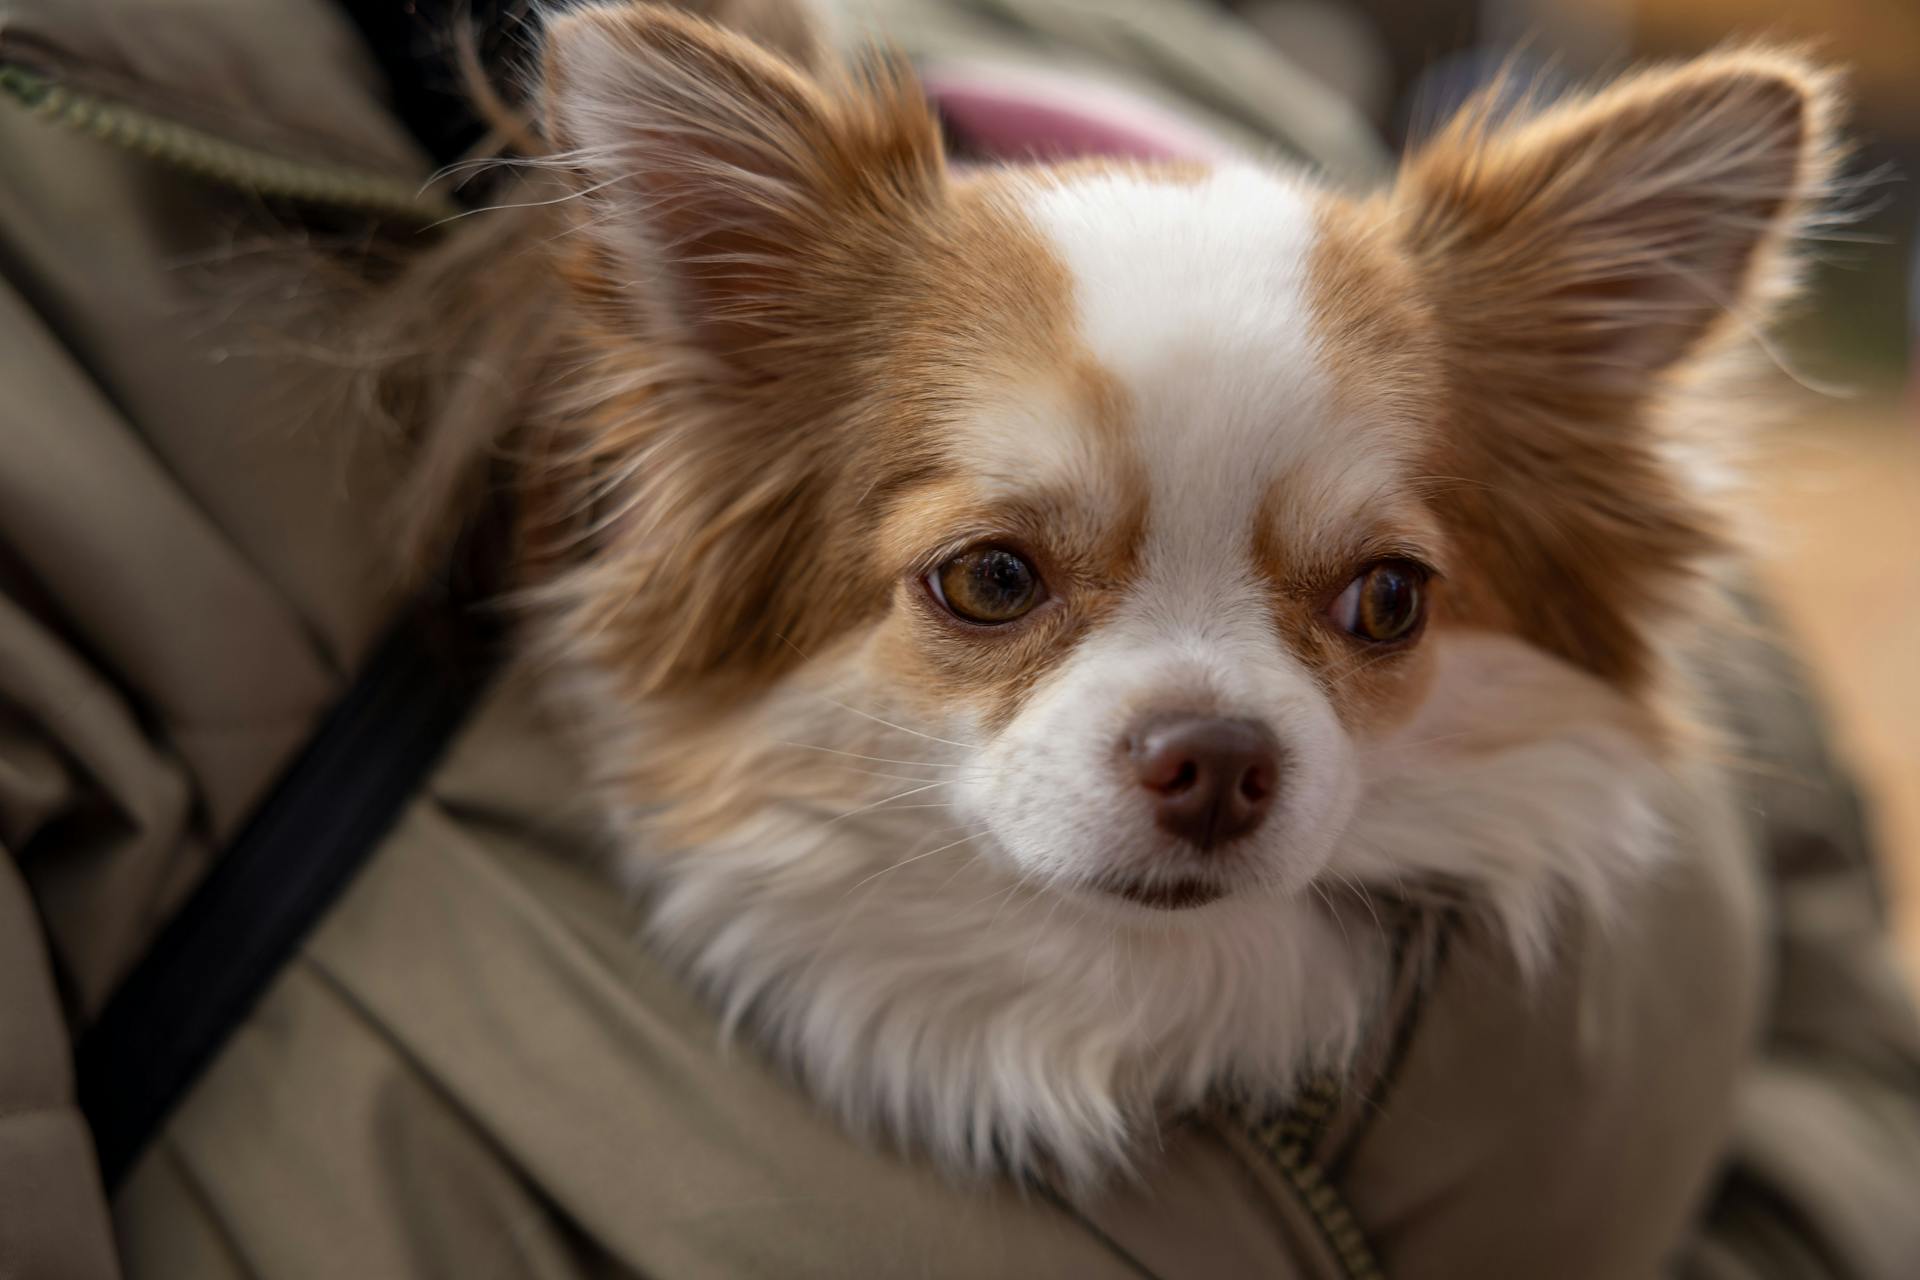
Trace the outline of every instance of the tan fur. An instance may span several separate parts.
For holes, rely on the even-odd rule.
[[[1037,568],[1050,596],[1026,618],[988,631],[955,620],[928,597],[916,574],[902,582],[894,614],[879,635],[875,658],[884,666],[890,687],[905,691],[906,702],[931,715],[955,703],[973,708],[981,724],[991,730],[1005,725],[1036,686],[1071,653],[1075,642],[1109,613],[1134,573],[1146,515],[1143,500],[1091,507],[1073,492],[1010,503],[968,501],[971,486],[960,480],[944,489],[923,491],[897,509],[887,541],[906,547],[940,546],[956,528],[980,531],[976,541],[1000,543],[1021,551]]]
[[[1384,511],[1371,536],[1336,559],[1302,559],[1297,550],[1303,543],[1281,535],[1288,522],[1278,513],[1287,501],[1285,483],[1274,485],[1265,510],[1256,523],[1252,558],[1273,585],[1273,625],[1314,676],[1348,730],[1364,739],[1381,736],[1406,720],[1419,706],[1433,671],[1429,647],[1418,642],[1379,647],[1342,633],[1329,623],[1329,607],[1358,571],[1381,558],[1409,558],[1428,565],[1445,559],[1431,523],[1404,509],[1397,523]],[[1430,601],[1445,590],[1438,581],[1428,583],[1424,593]]]
[[[586,166],[565,275],[578,302],[576,383],[597,390],[556,428],[536,526],[596,567],[572,578],[569,631],[589,639],[637,700],[670,691],[688,706],[751,694],[845,637],[872,630],[870,656],[901,698],[974,705],[986,727],[1005,723],[1124,587],[1145,518],[1143,480],[1126,472],[1124,394],[1076,347],[1068,281],[1008,206],[1001,176],[956,183],[945,175],[934,126],[898,67],[822,89],[761,52],[665,14],[647,14],[645,36],[703,82],[747,87],[779,143],[722,155],[680,152],[678,135],[630,138],[636,174],[597,191],[608,164]],[[1802,155],[1825,85],[1778,80],[1766,57],[1742,54],[1631,82],[1597,99],[1509,128],[1475,108],[1412,162],[1395,191],[1363,203],[1326,199],[1310,274],[1316,318],[1339,412],[1394,423],[1421,461],[1416,490],[1381,509],[1371,547],[1408,550],[1446,570],[1428,589],[1435,626],[1504,629],[1628,689],[1656,682],[1653,632],[1720,541],[1716,514],[1677,479],[1659,451],[1658,379],[1722,325],[1717,298],[1777,269],[1778,243],[1755,234],[1819,161]],[[1384,734],[1418,707],[1432,674],[1420,645],[1375,653],[1326,626],[1324,608],[1372,552],[1320,564],[1297,561],[1303,538],[1276,514],[1256,526],[1254,555],[1275,583],[1275,622],[1356,733]],[[1110,513],[1076,513],[1072,493],[1021,510],[984,506],[970,473],[994,460],[954,451],[971,391],[1025,381],[1052,383],[1120,477]],[[990,635],[953,623],[926,596],[915,557],[957,528],[1014,544],[1039,564],[1053,597],[1030,617]],[[1670,121],[1731,130],[1707,190],[1633,166],[1659,165]],[[639,199],[667,242],[636,247],[667,259],[637,300],[609,206]],[[1677,228],[1670,260],[1633,257],[1650,224]],[[757,187],[711,181],[715,163],[772,177]],[[548,92],[564,89],[567,64],[553,58]],[[1277,476],[1272,511],[1287,510],[1288,476]],[[1677,294],[1666,269],[1690,273]],[[602,13],[575,21],[639,21]]]
[[[1462,572],[1446,585],[1451,617],[1506,630],[1627,688],[1648,684],[1654,662],[1649,629],[1685,610],[1681,597],[1703,563],[1726,547],[1721,519],[1670,465],[1660,408],[1671,374],[1730,327],[1729,309],[1745,300],[1750,324],[1780,287],[1790,265],[1782,251],[1828,177],[1833,85],[1793,58],[1739,50],[1631,79],[1604,93],[1514,127],[1499,123],[1494,91],[1412,159],[1386,198],[1327,218],[1336,235],[1377,239],[1384,220],[1410,261],[1431,328],[1443,345],[1444,390],[1431,407],[1436,505],[1457,541]]]
[[[681,67],[773,86],[763,102],[788,137],[775,156],[743,151],[725,162],[774,170],[776,182],[690,198],[672,166],[705,176],[714,157],[656,149],[657,139],[631,138],[640,174],[597,193],[608,161],[580,163],[583,198],[562,208],[571,230],[559,268],[577,305],[565,349],[570,393],[537,438],[524,496],[528,582],[559,606],[557,639],[596,652],[626,698],[656,702],[655,750],[630,749],[617,762],[621,790],[665,806],[657,830],[672,843],[696,842],[770,802],[870,790],[871,778],[742,738],[727,710],[856,637],[901,696],[972,707],[983,724],[1002,723],[1094,620],[1125,574],[1144,520],[1143,480],[1113,446],[1124,437],[1125,396],[1076,346],[1065,273],[1012,211],[1005,177],[947,178],[930,118],[897,67],[822,90],[741,44],[660,14],[586,18],[664,25]],[[984,495],[968,476],[992,461],[964,429],[981,387],[1058,386],[1063,410],[1115,474],[1093,509],[1075,492],[1018,503]],[[934,608],[921,582],[928,552],[963,531],[1031,547],[1061,605],[983,640]],[[624,253],[659,246],[625,238],[620,209],[643,208],[651,225],[674,227],[650,296],[636,299]],[[548,92],[564,92],[568,67],[555,56]],[[884,745],[847,737],[844,747],[885,754]],[[750,258],[750,280],[731,268]]]
[[[1819,192],[1835,159],[1800,143],[1830,136],[1835,87],[1793,57],[1745,49],[1634,81],[1515,129],[1499,124],[1488,96],[1413,160],[1392,194],[1359,204],[1328,200],[1311,274],[1328,360],[1345,400],[1436,427],[1425,478],[1461,547],[1438,597],[1447,620],[1505,628],[1614,680],[1646,679],[1649,647],[1640,619],[1670,610],[1688,565],[1721,547],[1718,519],[1668,479],[1652,408],[1664,370],[1728,328],[1713,289],[1766,301],[1786,280],[1784,242],[1802,210],[1786,210],[1782,231],[1745,238],[1795,190]],[[773,391],[757,398],[733,379],[697,427],[660,425],[687,408],[682,382],[636,370],[593,418],[533,433],[525,493],[536,566],[612,506],[631,501],[699,528],[702,553],[608,577],[608,598],[658,600],[633,622],[640,689],[722,665],[773,679],[789,657],[872,612],[876,583],[858,567],[829,561],[775,573],[791,537],[837,548],[872,523],[843,498],[835,522],[821,521],[809,486],[846,439],[857,438],[863,468],[885,477],[868,495],[938,472],[937,447],[906,420],[890,432],[767,421],[853,395],[832,380],[861,363],[861,332],[892,362],[890,398],[950,399],[960,378],[941,376],[952,334],[1023,320],[1004,348],[1067,361],[1058,266],[995,206],[990,183],[943,197],[936,129],[896,68],[863,85],[817,90],[741,40],[735,52],[748,72],[787,86],[790,129],[843,149],[797,180],[839,200],[877,198],[876,215],[943,206],[909,254],[917,266],[890,279],[867,276],[865,243],[795,241],[786,257],[807,275],[801,309],[782,313],[778,272],[735,297],[715,278],[733,322],[786,328],[786,340],[751,343]],[[410,305],[370,327],[369,344],[410,351],[415,312],[483,321],[475,337],[449,339],[448,376],[409,357],[379,391],[382,410],[410,422],[432,422],[404,509],[428,550],[444,546],[440,513],[470,504],[486,446],[527,403],[549,344],[537,331],[555,312],[545,254],[518,247],[548,240],[547,216],[496,214],[466,225],[408,274],[427,286],[387,290]],[[563,371],[573,383],[619,383],[621,366],[656,361],[608,249],[576,235],[560,267],[590,319]],[[1662,122],[1685,118],[1731,137],[1704,208],[1637,172],[1663,144]],[[1687,231],[1669,253],[1686,257],[1706,292],[1690,300],[1635,291],[1629,237],[1653,223]],[[647,478],[649,494],[602,492],[600,482],[655,434],[684,438],[688,463]],[[1609,353],[1607,325],[1652,315],[1660,336]],[[804,58],[818,49],[774,31],[766,43]],[[805,337],[831,331],[837,358],[822,359]],[[952,298],[983,297],[982,314],[952,315]],[[647,20],[680,24],[697,44],[699,24],[655,12]],[[737,590],[716,585],[707,568],[724,563]],[[1601,305],[1600,319],[1569,310],[1574,299]],[[514,365],[452,351],[518,354]],[[870,467],[872,437],[887,440],[879,467]],[[1555,157],[1582,152],[1569,174]]]
[[[574,340],[584,393],[555,452],[561,474],[576,477],[546,514],[549,524],[588,528],[575,551],[618,569],[577,603],[577,626],[604,637],[638,696],[726,669],[768,677],[885,600],[862,549],[861,491],[884,490],[935,464],[924,442],[871,419],[879,412],[862,382],[914,300],[908,246],[889,242],[913,233],[943,206],[940,142],[930,117],[896,74],[833,99],[743,41],[710,40],[704,28],[665,14],[600,12],[557,23],[552,50],[566,50],[568,22],[598,22],[617,38],[664,41],[664,51],[635,50],[661,68],[665,89],[694,93],[713,76],[749,83],[785,145],[726,157],[677,151],[677,135],[628,138],[633,153],[604,161],[636,168],[634,181],[577,204],[580,229],[566,274],[581,305]],[[638,200],[665,231],[659,253],[672,259],[639,291],[621,283],[657,265],[625,261],[627,226],[600,224]],[[688,175],[755,161],[770,169],[764,186],[716,183],[714,192],[687,185]],[[557,92],[570,72],[558,53],[550,53],[549,92]],[[843,467],[851,450],[870,462],[857,482]],[[605,482],[635,458],[646,459],[624,484]],[[829,207],[849,214],[843,222],[822,217]]]

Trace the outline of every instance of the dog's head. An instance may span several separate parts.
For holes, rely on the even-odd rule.
[[[1297,893],[1326,871],[1382,770],[1479,734],[1507,748],[1586,716],[1654,741],[1662,634],[1720,535],[1661,407],[1696,357],[1777,290],[1785,240],[1828,172],[1829,86],[1791,57],[1737,51],[1651,74],[1513,126],[1472,109],[1413,157],[1390,192],[1351,201],[1276,169],[1086,165],[955,174],[911,78],[887,64],[824,85],[738,39],[659,11],[607,10],[561,19],[552,34],[546,85],[552,132],[579,185],[570,258],[582,368],[554,506],[570,529],[566,633],[592,649],[609,698],[667,725],[625,762],[639,803],[667,806],[694,844],[802,793],[859,803],[910,787],[973,838],[965,856],[997,860],[1039,885],[1153,907],[1197,906],[1259,885]]]
[[[1700,617],[1701,582],[1725,542],[1693,416],[1709,355],[1785,290],[1789,252],[1832,167],[1831,86],[1792,56],[1730,51],[1512,121],[1493,95],[1431,140],[1384,193],[1349,199],[1271,166],[1087,164],[954,171],[912,77],[890,62],[821,79],[718,29],[650,8],[575,11],[551,28],[543,103],[564,183],[553,251],[566,278],[571,336],[525,498],[530,575],[633,873],[651,882],[651,929],[734,1017],[749,1018],[851,1122],[922,1138],[952,1166],[1025,1168],[1039,1152],[1080,1178],[1120,1161],[1146,1107],[1192,1103],[1226,1080],[1267,1088],[1352,1050],[1384,966],[1385,941],[1353,905],[1434,890],[1479,904],[1525,962],[1542,960],[1563,903],[1601,909],[1655,857],[1685,726],[1674,710],[1676,636]]]

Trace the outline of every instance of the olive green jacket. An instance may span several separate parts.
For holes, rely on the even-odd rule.
[[[1762,653],[1734,698],[1750,763],[1748,859],[1720,868],[1692,859],[1646,889],[1619,936],[1568,938],[1561,975],[1531,993],[1473,930],[1433,917],[1401,920],[1402,978],[1357,1077],[1269,1115],[1224,1106],[1170,1126],[1139,1182],[1075,1208],[1042,1190],[950,1185],[921,1165],[852,1142],[747,1048],[722,1049],[709,1015],[634,940],[638,908],[596,873],[572,765],[515,674],[503,677],[374,856],[108,1202],[73,1095],[70,1046],[345,687],[396,604],[379,510],[391,479],[350,422],[312,423],[286,346],[261,339],[244,293],[210,308],[201,275],[295,229],[350,240],[378,221],[393,244],[430,243],[438,196],[419,194],[430,165],[385,107],[374,64],[327,0],[0,0],[0,1280],[96,1277],[718,1276],[1351,1277],[1913,1276],[1920,1270],[1920,1030],[1891,964],[1860,815],[1820,744],[1785,661]],[[917,56],[1066,57],[1123,76],[1233,132],[1271,139],[1354,175],[1378,161],[1338,108],[1313,117],[1309,85],[1209,8],[1164,0],[898,0],[887,34]]]

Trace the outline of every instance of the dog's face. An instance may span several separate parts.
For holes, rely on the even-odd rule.
[[[592,671],[606,780],[683,877],[666,895],[707,975],[726,986],[765,949],[786,957],[727,995],[741,1007],[825,970],[855,911],[868,946],[819,1001],[821,1052],[839,1061],[886,1016],[868,988],[945,971],[955,1010],[1025,998],[1033,972],[988,983],[995,929],[1039,947],[1066,930],[1054,984],[1136,983],[1108,1073],[1156,1052],[1177,1071],[1275,1069],[1288,1047],[1232,1045],[1230,996],[1207,993],[1204,1033],[1152,975],[1092,976],[1123,931],[1147,932],[1230,986],[1232,956],[1327,937],[1312,891],[1342,886],[1598,884],[1631,822],[1636,763],[1661,751],[1661,641],[1719,535],[1664,427],[1661,407],[1730,304],[1762,298],[1778,275],[1777,244],[1824,174],[1826,90],[1796,63],[1743,53],[1646,79],[1515,129],[1470,115],[1430,145],[1388,193],[1356,202],[1266,169],[1093,166],[951,174],[913,85],[888,73],[826,89],[742,42],[657,12],[591,11],[556,26],[548,70],[551,123],[581,183],[570,259],[582,366],[548,511],[562,643]],[[978,904],[1014,898],[1092,914],[1102,935],[987,919]],[[1005,1146],[1018,1123],[999,1115],[950,1146]],[[1267,956],[1241,985],[1283,991],[1289,959]],[[1243,1037],[1279,1034],[1255,1011]]]
[[[565,24],[551,73],[556,121],[589,178],[592,242],[575,267],[594,314],[593,343],[617,390],[595,405],[596,459],[622,464],[635,491],[600,529],[598,600],[632,654],[614,655],[639,694],[764,699],[798,669],[848,703],[967,752],[944,804],[989,835],[977,846],[1040,882],[1163,907],[1203,904],[1254,883],[1300,891],[1323,870],[1366,787],[1370,747],[1393,739],[1434,691],[1437,650],[1451,632],[1501,633],[1631,699],[1647,691],[1649,633],[1714,536],[1648,419],[1653,390],[1765,267],[1755,262],[1814,177],[1817,98],[1794,68],[1753,55],[1649,81],[1530,129],[1502,133],[1469,119],[1433,145],[1390,196],[1357,205],[1265,171],[1089,167],[951,177],[911,85],[844,85],[836,99],[754,49],[689,23],[608,12]],[[811,745],[866,744],[886,758],[884,729],[821,701],[817,724],[788,726]],[[770,797],[790,769],[756,762]]]
[[[883,693],[978,747],[954,799],[958,817],[985,824],[980,847],[1042,883],[1162,909],[1198,906],[1256,884],[1299,892],[1321,872],[1361,790],[1361,746],[1412,715],[1433,667],[1422,638],[1448,553],[1443,523],[1427,499],[1418,421],[1343,379],[1342,354],[1328,351],[1329,290],[1348,265],[1319,257],[1321,207],[1305,187],[1252,171],[1183,175],[1088,171],[993,190],[1025,244],[1026,311],[1049,322],[979,374],[937,432],[946,445],[943,471],[901,493],[880,539],[902,553]],[[1408,344],[1431,344],[1418,316],[1399,315]],[[1380,374],[1418,381],[1413,365],[1394,359]]]

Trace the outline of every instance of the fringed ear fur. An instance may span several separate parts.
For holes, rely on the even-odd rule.
[[[588,300],[622,309],[651,341],[675,343],[735,384],[804,371],[835,273],[878,264],[913,226],[915,211],[937,203],[944,193],[944,162],[938,128],[911,74],[895,62],[821,82],[756,43],[686,15],[648,5],[576,10],[554,21],[547,38],[544,98],[551,140],[577,180],[578,227],[600,251],[572,275]]]
[[[1837,93],[1832,76],[1789,54],[1745,49],[1708,56],[1677,67],[1643,73],[1602,92],[1517,124],[1502,124],[1498,107],[1513,95],[1497,89],[1470,106],[1405,166],[1394,195],[1408,244],[1424,267],[1433,302],[1464,360],[1513,389],[1555,403],[1564,399],[1638,397],[1649,378],[1689,357],[1731,317],[1759,315],[1791,285],[1790,242],[1827,188],[1836,162]]]
[[[1497,595],[1498,623],[1622,686],[1644,684],[1653,663],[1645,627],[1723,544],[1721,526],[1677,461],[1666,432],[1686,372],[1725,333],[1758,326],[1794,283],[1793,241],[1818,214],[1837,164],[1837,93],[1833,76],[1788,53],[1746,48],[1651,72],[1517,123],[1501,119],[1499,107],[1514,96],[1501,87],[1467,110],[1407,163],[1388,200],[1389,220],[1411,260],[1447,361],[1448,402],[1438,472],[1460,479],[1445,501]]]
[[[815,76],[741,36],[664,7],[629,5],[571,10],[548,29],[542,96],[546,127],[571,194],[560,206],[569,228],[560,245],[575,346],[561,419],[538,445],[546,462],[525,486],[533,585],[558,595],[572,634],[621,649],[616,667],[640,697],[688,691],[729,673],[766,679],[818,645],[876,598],[858,538],[831,533],[868,482],[859,478],[861,370],[886,348],[920,241],[949,198],[939,131],[914,79],[897,61]]]

